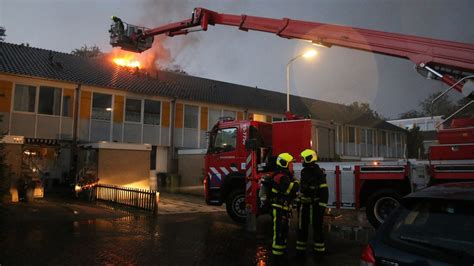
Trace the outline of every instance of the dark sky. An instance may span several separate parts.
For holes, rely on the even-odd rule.
[[[277,18],[287,17],[296,19],[336,24],[470,43],[474,43],[474,0],[406,0],[402,1],[372,0],[332,0],[294,1],[270,0],[234,1],[217,0],[211,1],[164,0],[160,1],[140,0],[102,1],[80,0],[0,0],[0,25],[6,26],[8,43],[27,43],[35,47],[67,52],[84,44],[91,45],[96,44],[104,51],[110,51],[107,34],[111,15],[117,15],[127,22],[155,27],[165,23],[189,18],[194,7],[199,6],[225,13],[244,14]],[[301,59],[292,64],[291,80],[292,94],[341,103],[350,103],[354,101],[369,102],[373,108],[386,117],[395,118],[401,113],[417,107],[419,102],[432,92],[441,90],[445,86],[438,82],[426,80],[415,72],[412,63],[406,60],[340,48],[317,48],[320,55],[309,61]],[[163,60],[161,64],[178,66],[192,75],[278,91],[286,92],[285,68],[287,61],[311,45],[302,41],[283,39],[271,34],[255,32],[244,32],[224,26],[215,26],[204,32],[167,39],[164,44],[171,52],[171,60]]]

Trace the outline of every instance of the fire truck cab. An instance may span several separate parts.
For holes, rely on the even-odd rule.
[[[271,124],[254,121],[237,121],[228,117],[224,117],[218,121],[209,133],[209,146],[205,158],[205,171],[204,175],[205,197],[207,204],[214,205],[219,205],[226,203],[227,210],[230,216],[235,220],[239,222],[245,220],[245,172],[247,168],[246,159],[249,152],[245,149],[252,143],[259,146],[262,163],[264,161],[268,163],[269,159],[269,152],[271,148]]]
[[[246,179],[254,167],[259,175],[274,172],[276,155],[287,151],[296,158],[295,170],[298,178],[301,167],[298,154],[306,148],[313,148],[313,140],[316,136],[314,122],[309,119],[302,119],[281,121],[270,123],[255,121],[237,121],[231,118],[221,118],[209,133],[209,145],[205,160],[204,184],[206,203],[213,205],[219,205],[225,203],[229,215],[236,221],[241,222],[245,221],[246,213],[245,195]],[[256,161],[252,166],[249,157],[249,151],[255,151]]]

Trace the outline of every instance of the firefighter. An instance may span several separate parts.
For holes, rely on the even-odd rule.
[[[301,172],[300,187],[298,210],[298,232],[296,250],[297,248],[297,257],[302,258],[305,254],[307,243],[309,225],[312,225],[314,237],[313,238],[313,249],[316,255],[321,255],[326,251],[325,246],[324,237],[322,229],[324,212],[327,206],[328,196],[328,187],[326,181],[326,176],[324,170],[319,167],[316,163],[317,159],[317,155],[315,151],[310,149],[305,149],[301,154],[303,161],[303,168]]]
[[[273,230],[272,253],[276,263],[279,264],[284,264],[286,260],[284,256],[286,252],[287,238],[289,227],[289,221],[291,214],[291,209],[293,201],[296,197],[299,185],[293,178],[292,167],[293,156],[288,153],[281,153],[276,160],[277,169],[274,174],[271,181],[271,190],[270,197],[273,222]]]
[[[122,34],[124,31],[124,25],[123,21],[119,18],[115,16],[112,16],[111,18],[115,24],[117,26],[118,26],[119,29]]]

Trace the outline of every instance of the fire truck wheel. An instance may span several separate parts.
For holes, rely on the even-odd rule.
[[[391,213],[394,210],[400,206],[400,202],[402,197],[398,191],[394,190],[387,189],[378,191],[373,194],[368,198],[366,206],[366,215],[369,222],[377,229],[383,222]]]
[[[240,223],[245,223],[246,219],[245,198],[245,194],[243,190],[233,190],[228,196],[226,202],[226,209],[228,214],[235,222]]]

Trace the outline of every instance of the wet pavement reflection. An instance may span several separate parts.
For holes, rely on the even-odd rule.
[[[63,220],[64,217],[52,215],[49,219],[16,219],[12,217],[4,219],[6,213],[2,211],[0,238],[0,265],[46,264],[51,265],[103,265],[107,264],[120,265],[256,265],[271,265],[271,224],[269,218],[262,217],[259,222],[260,230],[258,234],[250,234],[244,231],[242,227],[233,223],[223,212],[162,215],[154,216],[145,214],[135,215],[128,214],[119,218],[108,218],[73,220]],[[373,234],[373,230],[360,227],[335,226],[326,224],[328,253],[323,261],[315,262],[309,251],[305,261],[295,262],[290,259],[290,265],[358,265],[360,252],[364,245]],[[289,257],[294,256],[295,224],[293,222],[289,242]]]

